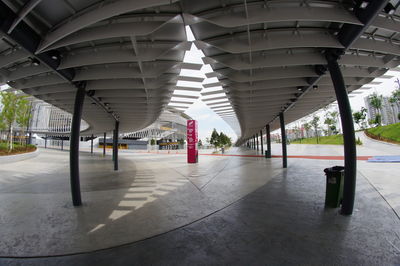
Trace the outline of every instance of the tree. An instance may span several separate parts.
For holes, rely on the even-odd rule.
[[[380,110],[382,107],[382,95],[378,95],[377,93],[372,93],[374,94],[369,95],[369,99],[372,106],[376,110],[377,114],[375,115],[375,119],[374,124],[381,125],[381,114]]]
[[[228,146],[228,147],[232,145],[231,140],[229,137],[222,132],[219,135],[219,146],[221,147]]]
[[[6,125],[3,118],[2,114],[0,112],[0,131],[6,130]]]
[[[215,128],[214,128],[211,135],[210,142],[210,143],[212,146],[213,144],[216,149],[219,145],[219,135]]]
[[[337,120],[337,112],[335,111],[331,112],[328,112],[326,115],[326,117],[323,123],[327,125],[327,135],[338,134],[336,126]]]
[[[1,100],[3,107],[1,114],[1,117],[6,128],[8,132],[8,148],[9,152],[11,152],[13,148],[13,128],[17,115],[17,108],[18,96],[13,92],[0,92],[1,98]]]
[[[317,116],[313,116],[313,118],[310,123],[312,124],[310,125],[314,128],[316,139],[317,137],[317,145],[319,142],[318,134],[319,122],[320,118]]]
[[[353,113],[353,116],[354,120],[358,126],[362,129],[364,129],[366,125],[365,121],[367,113],[367,109],[363,107],[362,107],[360,111],[356,112]]]
[[[330,117],[326,117],[324,121],[324,124],[327,125],[326,135],[330,135],[332,134],[331,129],[332,124],[333,126],[333,122],[331,118]]]
[[[311,130],[311,126],[312,127],[310,123],[307,122],[303,124],[303,127],[306,133],[306,137],[308,138],[309,137],[309,133],[308,135],[310,128]]]
[[[225,136],[223,132],[220,132],[219,136],[218,137],[219,141],[218,142],[219,146],[218,144],[219,147],[224,147],[226,143],[226,141]]]
[[[31,108],[30,102],[27,100],[25,96],[21,96],[17,102],[17,107],[16,122],[19,126],[21,129],[22,136],[25,136],[25,128],[26,130],[29,124]],[[24,143],[26,144],[26,140]]]
[[[396,99],[396,102],[400,102],[400,89],[396,89],[396,90],[392,92],[392,97]]]
[[[338,134],[339,132],[336,126],[337,125],[339,113],[336,111],[332,111],[331,113],[330,111],[330,116],[333,122],[333,126],[332,124],[331,129],[332,130],[334,134]]]
[[[198,142],[198,147],[201,148],[203,146],[202,141],[200,138]]]
[[[227,146],[231,146],[232,144],[231,139],[226,135],[223,132],[219,133],[217,132],[215,128],[214,128],[209,142],[212,146],[213,144],[215,148]]]

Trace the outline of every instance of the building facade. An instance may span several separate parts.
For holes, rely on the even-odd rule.
[[[379,112],[381,116],[382,125],[387,125],[391,124],[398,123],[400,122],[398,115],[400,112],[400,103],[390,103],[389,99],[391,98],[387,97],[382,97],[382,106]],[[367,118],[368,116],[368,121],[370,120],[374,120],[378,111],[371,105],[371,101],[369,97],[365,97],[364,99],[365,105],[368,111]]]
[[[31,116],[29,131],[33,132],[42,133],[64,133],[69,134],[71,128],[72,118],[72,114],[71,114],[41,100],[33,99],[32,98],[31,103],[32,103]],[[81,122],[81,131],[86,130],[89,126],[83,119]]]

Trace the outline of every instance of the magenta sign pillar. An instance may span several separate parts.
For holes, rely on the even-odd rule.
[[[198,161],[198,150],[197,146],[198,140],[198,124],[196,120],[187,120],[187,159],[188,163],[197,163]]]

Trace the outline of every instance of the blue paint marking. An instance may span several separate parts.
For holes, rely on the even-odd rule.
[[[369,159],[368,158],[368,162],[374,162],[391,163],[400,163],[400,156],[375,156]]]

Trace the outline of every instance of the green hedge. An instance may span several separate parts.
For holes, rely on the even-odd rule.
[[[0,143],[0,156],[17,154],[35,151],[36,150],[36,146],[31,144],[29,144],[26,146],[19,143],[14,143],[13,149],[10,153],[8,150],[8,146],[6,142],[2,141]]]

